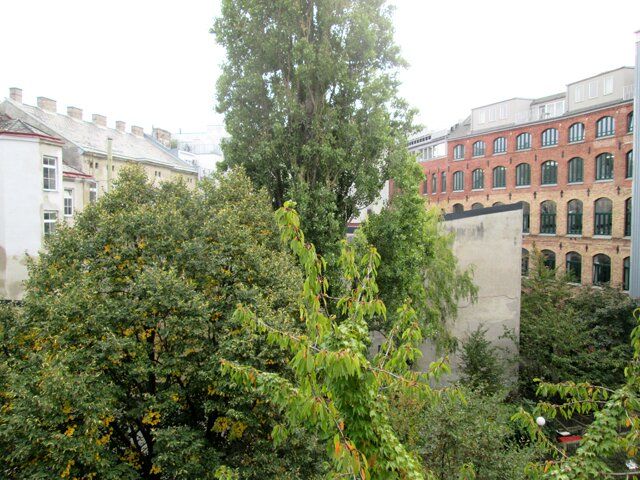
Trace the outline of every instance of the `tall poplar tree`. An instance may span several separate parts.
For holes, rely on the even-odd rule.
[[[406,134],[411,128],[413,113],[398,95],[397,70],[405,65],[393,40],[392,10],[384,0],[222,0],[222,16],[216,20],[212,30],[220,44],[226,48],[227,60],[217,86],[218,111],[225,114],[226,127],[230,137],[223,145],[225,167],[242,165],[256,185],[268,188],[274,207],[281,207],[288,198],[295,200],[310,240],[324,253],[330,252],[344,234],[347,221],[377,196],[394,161],[406,155]]]

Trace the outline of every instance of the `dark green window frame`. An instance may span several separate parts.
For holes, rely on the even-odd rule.
[[[447,176],[446,172],[442,172],[441,175],[441,192],[446,192],[447,188]]]
[[[583,203],[579,200],[575,199],[568,202],[567,207],[567,235],[582,235]]]
[[[607,198],[599,198],[594,203],[594,235],[608,236],[611,235],[612,227],[612,201]]]
[[[631,236],[632,214],[632,200],[633,199],[629,198],[625,200],[625,215],[624,236]]]
[[[523,210],[523,224],[522,229],[523,233],[529,233],[530,231],[530,207],[529,203],[525,202],[522,202]]]
[[[456,171],[453,175],[453,191],[463,191],[464,189],[464,172],[462,171]]]
[[[582,257],[579,253],[575,252],[570,252],[566,254],[566,272],[570,279],[576,281],[576,283],[580,283],[581,277],[581,273]]]
[[[585,134],[585,128],[583,123],[579,122],[573,124],[569,127],[568,134],[568,143],[583,141]]]
[[[615,119],[611,116],[606,116],[599,119],[596,123],[596,138],[599,138],[614,135],[615,133]]]
[[[596,157],[596,180],[609,180],[613,179],[614,171],[614,161],[612,153],[602,153]]]
[[[548,128],[542,132],[541,137],[541,143],[542,147],[552,146],[558,144],[558,130],[555,128]]]
[[[504,137],[499,137],[494,140],[493,144],[494,154],[503,153],[507,152],[506,151],[506,145],[507,147],[506,138]]]
[[[632,178],[633,176],[633,150],[630,150],[626,155],[626,178]]]
[[[625,292],[629,290],[630,282],[630,257],[625,257],[623,260],[623,273],[622,288]]]
[[[556,234],[556,207],[555,202],[551,201],[545,201],[541,203],[540,210],[540,234]]]
[[[553,271],[556,267],[556,257],[555,252],[554,252],[550,250],[542,250],[541,252],[544,258],[544,263],[545,267]]]
[[[493,185],[492,183],[493,188],[506,188],[506,167],[502,166],[498,166],[493,169]]]
[[[541,185],[557,185],[557,177],[558,165],[556,161],[551,160],[544,162],[541,166]]]
[[[627,132],[629,133],[633,133],[634,127],[634,113],[632,110],[627,116]]]
[[[484,141],[478,141],[473,143],[472,148],[472,156],[475,157],[480,156],[484,156],[485,154],[486,146]]]
[[[568,161],[568,183],[582,183],[584,179],[584,162],[582,158],[578,157],[574,157]]]
[[[516,137],[516,150],[523,150],[530,149],[531,147],[531,134],[526,132],[522,133]]]
[[[593,257],[593,276],[592,280],[594,285],[602,285],[606,284],[610,282],[611,270],[611,262],[610,258],[606,255],[602,254],[598,254]]]
[[[484,171],[481,169],[475,169],[472,173],[472,189],[477,190],[483,189],[484,187]]]
[[[530,165],[526,163],[523,163],[516,166],[516,186],[530,186],[531,182],[531,172]]]

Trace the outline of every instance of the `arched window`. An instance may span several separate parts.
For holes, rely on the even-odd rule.
[[[628,133],[632,133],[634,128],[634,115],[632,110],[627,116],[627,131]]]
[[[573,124],[569,127],[568,134],[568,139],[569,143],[582,141],[584,140],[585,128],[583,123],[578,122]]]
[[[556,206],[555,202],[551,201],[543,201],[540,206],[540,234],[556,234]]]
[[[570,200],[567,205],[567,235],[582,235],[582,227],[583,205],[582,201],[576,199]]]
[[[614,161],[612,153],[602,153],[596,157],[596,180],[608,180],[613,179],[614,168],[613,163]]]
[[[557,175],[558,165],[556,161],[551,160],[544,162],[541,166],[541,185],[553,185],[557,184]]]
[[[464,189],[464,172],[462,171],[456,171],[453,175],[453,191],[463,191]]]
[[[464,157],[464,145],[459,144],[455,146],[453,151],[455,160],[463,159]]]
[[[441,192],[446,192],[447,188],[447,176],[446,172],[442,172],[441,175]]]
[[[523,217],[523,230],[522,228],[523,233],[529,233],[530,231],[530,204],[524,201],[520,203],[522,203]]]
[[[483,141],[476,141],[472,146],[472,153],[474,157],[479,156],[481,156],[485,155],[485,142]]]
[[[484,187],[484,173],[482,169],[475,169],[472,173],[472,189],[476,190],[483,189]]]
[[[428,194],[428,183],[425,179],[422,183],[422,194],[424,195]]]
[[[435,173],[433,173],[431,177],[431,193],[434,194],[437,192],[437,174]]]
[[[582,183],[584,178],[583,173],[584,169],[583,164],[583,159],[579,157],[575,157],[570,159],[568,163],[568,183]]]
[[[526,133],[522,133],[516,137],[516,150],[525,150],[531,148],[531,135],[532,134],[524,132]]]
[[[570,252],[566,254],[566,272],[571,282],[580,283],[581,279],[581,267],[582,259],[581,255],[576,252]]]
[[[498,166],[493,169],[493,188],[506,188],[506,167],[502,166]]]
[[[523,276],[527,276],[529,271],[529,252],[526,248],[522,248],[521,265],[521,275]]]
[[[516,166],[516,186],[530,186],[531,173],[530,170],[530,165],[526,163],[522,163]]]
[[[462,204],[458,203],[453,205],[453,213],[460,213],[464,211],[464,208]]]
[[[492,206],[494,207],[504,205],[504,203],[499,201],[498,202],[494,202]]]
[[[542,132],[541,137],[541,143],[542,147],[552,146],[553,145],[557,145],[558,141],[558,130],[554,128],[548,128]]]
[[[629,198],[625,200],[625,216],[624,235],[627,236],[631,236],[632,209],[632,200],[633,199]]]
[[[493,153],[495,154],[504,153],[506,152],[507,142],[505,137],[499,137],[494,140],[493,145]]]
[[[629,290],[630,280],[630,257],[626,257],[623,261],[623,271],[622,288],[625,292]]]
[[[632,178],[633,176],[633,150],[631,150],[627,152],[626,157],[626,178]]]
[[[598,254],[593,257],[593,275],[592,277],[594,285],[601,285],[606,284],[610,282],[610,274],[611,264],[610,257],[606,255],[602,254]]]
[[[545,267],[552,270],[555,269],[556,265],[556,256],[554,252],[550,250],[542,250],[541,253],[543,255]]]
[[[595,201],[594,210],[594,235],[604,235],[606,236],[611,235],[612,221],[612,203],[610,199],[606,198],[600,198]]]
[[[615,119],[611,116],[605,116],[601,118],[596,122],[596,138],[614,135],[615,131]]]
[[[471,210],[476,210],[484,208],[483,204],[481,203],[475,203],[471,205]]]

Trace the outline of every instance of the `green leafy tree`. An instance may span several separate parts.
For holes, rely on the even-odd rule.
[[[461,367],[461,382],[466,386],[474,390],[489,394],[495,394],[504,388],[503,384],[505,371],[504,366],[500,358],[500,354],[499,349],[490,342],[486,337],[487,330],[480,326],[463,342],[462,348],[460,353]]]
[[[140,169],[123,170],[114,190],[78,216],[73,227],[62,227],[47,243],[47,250],[31,267],[24,304],[18,315],[12,315],[12,328],[1,331],[3,346],[0,379],[4,387],[0,399],[0,476],[6,478],[186,479],[201,478],[312,478],[321,471],[312,436],[300,437],[296,430],[280,448],[274,448],[269,434],[280,418],[275,410],[221,375],[219,359],[226,358],[274,372],[284,371],[283,352],[268,345],[260,335],[246,333],[232,314],[240,301],[283,330],[295,332],[299,328],[291,319],[302,275],[290,256],[282,250],[267,193],[255,193],[246,175],[235,170],[191,190],[181,183],[163,183],[160,188],[152,187]]]
[[[225,122],[230,138],[223,143],[224,167],[243,165],[256,185],[268,188],[274,207],[281,207],[288,198],[295,200],[309,238],[316,244],[321,253],[336,252],[338,242],[345,234],[346,222],[377,197],[394,161],[406,156],[406,135],[410,130],[412,114],[398,94],[397,69],[405,65],[393,40],[391,9],[381,0],[222,0],[222,16],[216,20],[212,29],[218,42],[226,49],[227,58],[217,85],[218,111],[225,114]]]

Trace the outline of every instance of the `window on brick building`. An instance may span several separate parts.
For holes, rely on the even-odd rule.
[[[521,259],[521,275],[524,276],[528,276],[529,270],[529,252],[526,248],[522,248]]]
[[[493,152],[494,154],[505,153],[506,151],[507,142],[505,137],[499,137],[494,140],[493,145]]]
[[[568,183],[582,183],[584,178],[583,171],[583,159],[579,157],[575,157],[570,159],[568,163],[568,177],[567,179]]]
[[[494,207],[504,205],[504,203],[499,201],[497,202],[495,202],[491,205]]]
[[[441,175],[441,192],[446,192],[447,188],[447,176],[446,172],[442,172]]]
[[[570,252],[566,254],[566,272],[568,277],[571,282],[580,283],[581,279],[581,270],[582,258],[580,254],[576,252]]]
[[[542,147],[552,146],[558,144],[558,130],[554,128],[548,128],[542,132],[541,137],[541,143]]]
[[[630,282],[630,257],[626,257],[623,261],[623,271],[622,288],[625,292],[629,290]]]
[[[568,134],[568,142],[570,143],[575,142],[579,142],[584,140],[585,132],[585,128],[583,123],[578,122],[573,124],[569,127]]]
[[[520,203],[522,203],[523,217],[523,224],[522,229],[523,233],[529,233],[530,231],[530,204],[524,201]]]
[[[632,214],[632,200],[633,199],[629,198],[625,200],[625,213],[624,236],[631,236]]]
[[[426,180],[422,182],[422,193],[423,195],[427,195],[428,193],[428,183]]]
[[[529,133],[522,133],[516,137],[516,150],[523,150],[530,149],[531,147],[531,134]]]
[[[506,188],[506,167],[502,166],[498,166],[493,169],[493,182],[492,184],[493,188]]]
[[[596,157],[596,180],[609,180],[613,179],[614,167],[613,161],[614,163],[613,155],[609,153],[602,153]]]
[[[472,148],[472,155],[475,157],[480,156],[484,156],[485,154],[485,150],[486,146],[484,141],[477,141],[473,143]]]
[[[610,283],[611,261],[609,256],[602,254],[598,254],[593,257],[593,271],[592,280],[594,285],[602,285]]]
[[[542,254],[545,267],[553,271],[556,267],[556,256],[554,252],[550,250],[541,250],[541,254]]]
[[[615,131],[615,121],[613,117],[609,116],[605,116],[601,118],[596,122],[596,138],[614,135]]]
[[[458,171],[453,173],[453,191],[463,191],[464,189],[464,172],[462,171]]]
[[[463,159],[464,157],[464,145],[459,144],[455,146],[453,151],[455,160]]]
[[[481,169],[475,169],[472,173],[472,189],[476,190],[483,189],[484,187],[484,171]]]
[[[431,177],[431,193],[434,194],[437,192],[437,174],[435,173],[433,173]]]
[[[626,170],[625,168],[626,174],[626,178],[632,178],[633,176],[633,150],[630,150],[626,155]]]
[[[610,199],[606,198],[600,198],[595,201],[594,206],[594,235],[600,235],[607,236],[611,235],[612,223],[612,203]]]
[[[567,205],[567,235],[582,235],[583,203],[579,199],[574,199],[569,201]]]
[[[523,163],[516,166],[516,186],[529,186],[530,184],[531,176],[530,165],[526,163]]]
[[[484,208],[484,205],[481,203],[473,203],[471,207],[471,210],[476,210]]]
[[[462,204],[458,203],[453,205],[453,213],[460,213],[464,211],[464,207]]]
[[[541,185],[553,185],[557,184],[557,175],[558,165],[556,161],[551,160],[544,162],[541,166]]]
[[[632,133],[634,128],[634,125],[633,112],[630,112],[627,116],[627,132]]]
[[[551,201],[543,201],[540,206],[540,234],[556,234],[556,206],[555,202]]]

